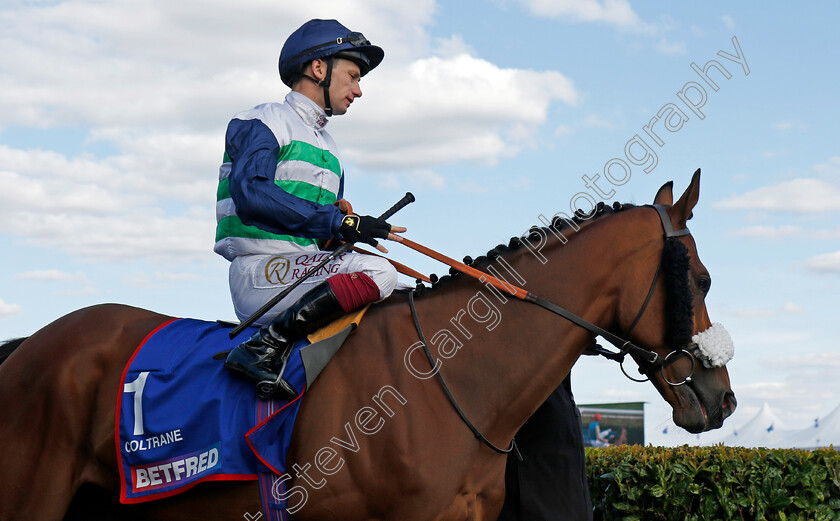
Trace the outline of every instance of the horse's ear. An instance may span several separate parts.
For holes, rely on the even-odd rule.
[[[659,204],[669,206],[673,205],[673,196],[672,191],[673,185],[673,181],[669,181],[662,186],[658,191],[654,199],[653,204]]]
[[[698,168],[695,172],[688,187],[677,202],[673,205],[669,212],[672,221],[678,229],[684,226],[687,221],[693,216],[692,211],[699,199],[699,195],[700,169]]]

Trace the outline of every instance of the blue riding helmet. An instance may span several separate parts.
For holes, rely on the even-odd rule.
[[[384,57],[384,50],[370,43],[361,33],[351,31],[336,20],[313,19],[304,24],[289,36],[282,49],[279,59],[279,71],[282,80],[289,88],[300,75],[304,65],[315,59],[333,57],[349,59],[357,63],[363,76],[378,65]]]

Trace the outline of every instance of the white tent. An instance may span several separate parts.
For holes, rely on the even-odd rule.
[[[777,442],[774,447],[791,448],[799,448],[810,449],[832,445],[836,448],[840,448],[840,404],[833,411],[823,418],[817,420],[814,425],[793,433]]]
[[[732,433],[714,442],[730,446],[753,447],[777,447],[781,441],[792,433],[770,408],[766,401],[759,412],[749,421],[739,428],[734,429]]]

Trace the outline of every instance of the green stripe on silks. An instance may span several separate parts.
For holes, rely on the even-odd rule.
[[[224,179],[220,180],[217,190],[217,202],[231,197],[229,190],[229,177]]]
[[[321,168],[329,170],[339,176],[341,175],[340,163],[337,157],[327,150],[321,149],[313,145],[299,141],[294,141],[280,148],[278,154],[277,162],[298,160],[306,162]],[[232,163],[231,159],[226,150],[223,156],[223,163]]]
[[[323,205],[330,205],[335,203],[336,199],[336,195],[329,191],[301,181],[295,181],[281,180],[274,183],[288,193],[300,198]],[[231,197],[229,190],[229,178],[220,180],[217,190],[217,202]]]
[[[300,181],[279,180],[274,182],[282,189],[288,193],[297,197],[316,203],[323,205],[330,205],[336,202],[336,195],[328,190]]]
[[[324,169],[330,170],[338,176],[341,176],[341,172],[340,163],[337,157],[327,150],[324,150],[310,144],[299,141],[294,141],[280,148],[278,155],[278,163],[282,161],[303,161]]]
[[[228,216],[220,220],[217,225],[216,236],[216,243],[226,237],[235,237],[253,239],[266,239],[286,241],[295,243],[302,246],[317,245],[320,247],[320,241],[315,239],[295,237],[288,235],[274,234],[263,230],[257,227],[243,224],[238,216]]]

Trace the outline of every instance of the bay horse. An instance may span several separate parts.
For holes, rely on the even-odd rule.
[[[489,446],[506,448],[525,421],[561,382],[579,357],[592,345],[595,334],[547,311],[497,292],[480,281],[458,275],[416,296],[416,315],[432,346],[431,363],[424,355],[405,295],[396,294],[373,309],[304,396],[287,461],[294,473],[287,482],[289,512],[298,520],[391,521],[495,520],[503,504],[505,458]],[[119,505],[114,425],[121,372],[134,349],[148,333],[170,318],[150,311],[108,303],[72,312],[25,339],[0,365],[0,520],[57,521],[62,519],[179,520],[259,520],[260,502],[257,482],[203,483],[180,495],[139,505]],[[602,205],[592,218],[577,219],[575,228],[531,230],[545,243],[537,248],[500,248],[494,253],[532,291],[614,334],[631,330],[628,339],[664,358],[675,350],[666,343],[667,309],[663,279],[653,276],[663,255],[663,224],[651,207],[631,207],[618,211]],[[707,367],[686,356],[647,374],[658,391],[672,407],[674,422],[692,433],[718,428],[737,406],[725,366]],[[677,237],[688,251],[687,284],[692,311],[688,326],[695,335],[712,326],[703,300],[711,282],[690,234]],[[675,230],[684,229],[699,198],[699,169],[681,198],[674,204],[671,182],[659,189],[654,202],[667,208],[666,217]],[[488,442],[482,444],[463,422],[435,377],[443,374],[464,415]],[[474,265],[491,269],[492,259],[487,257]]]

